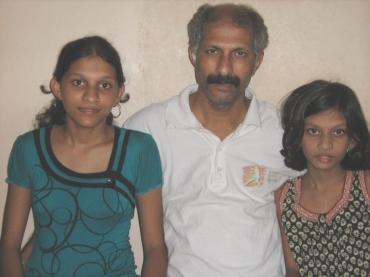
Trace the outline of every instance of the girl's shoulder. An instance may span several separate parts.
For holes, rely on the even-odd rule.
[[[152,138],[152,136],[148,133],[147,133],[140,131],[123,127],[114,127],[117,128],[120,133],[123,134],[128,134],[129,132],[130,137],[134,137],[135,139],[142,140],[151,140]]]
[[[35,130],[28,131],[21,134],[17,136],[16,141],[15,139],[14,145],[18,145],[18,146],[22,145],[24,147],[28,146],[33,146],[35,142],[35,136],[39,133],[41,129],[33,129]]]
[[[122,127],[116,127],[120,133],[123,140],[126,138],[129,146],[132,151],[137,151],[141,152],[150,151],[157,151],[157,145],[152,135],[147,133]],[[125,143],[124,140],[123,143]]]
[[[40,147],[37,147],[38,144],[36,140],[38,130],[33,130],[22,134],[17,137],[14,143],[8,160],[8,164],[7,168],[8,172],[7,183],[17,184],[26,187],[30,187],[29,178],[29,174],[40,164],[39,151]]]
[[[275,191],[275,202],[278,212],[281,213],[283,209],[283,204],[289,191],[296,187],[299,182],[300,184],[300,181],[302,176],[298,176],[298,177],[291,178],[286,181],[281,185],[279,189]],[[293,191],[293,195],[295,192],[296,191]]]
[[[367,192],[370,196],[370,170],[365,170],[364,173],[364,177],[367,190]]]
[[[359,171],[353,171],[352,174],[353,176],[357,176],[356,177],[359,182],[358,183],[359,187],[362,192],[366,202],[367,202],[370,207],[370,170],[361,170]],[[353,180],[352,185],[355,183]]]
[[[365,180],[367,184],[370,183],[370,170],[366,170],[364,171],[365,179]]]
[[[301,180],[302,176],[296,176],[298,177],[294,177],[290,178],[283,183],[277,191],[276,189],[275,195],[282,197],[284,193],[285,193],[290,189],[294,187],[299,183],[301,182]]]

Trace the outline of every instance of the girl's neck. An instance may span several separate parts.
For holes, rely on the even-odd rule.
[[[343,168],[339,168],[328,171],[317,170],[308,168],[307,172],[306,173],[303,177],[302,181],[306,187],[316,190],[323,191],[329,188],[329,189],[334,187],[332,186],[340,186],[344,185],[346,176],[346,172]]]
[[[67,124],[54,128],[55,130],[54,134],[56,139],[62,141],[66,144],[75,146],[82,145],[86,146],[91,145],[103,143],[107,141],[113,140],[114,132],[114,128],[108,125],[104,125],[96,128],[82,128],[71,125],[67,123]]]
[[[65,167],[73,171],[80,173],[89,173],[102,172],[107,170],[114,146],[114,127],[105,125],[104,128],[72,128],[67,124],[62,126],[53,128],[51,131],[51,147],[54,154],[58,161]]]

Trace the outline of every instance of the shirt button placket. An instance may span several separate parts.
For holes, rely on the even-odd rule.
[[[222,143],[219,143],[216,148],[215,159],[214,168],[215,166],[214,181],[214,185],[218,187],[224,186],[225,185],[225,181],[224,162],[224,147]]]

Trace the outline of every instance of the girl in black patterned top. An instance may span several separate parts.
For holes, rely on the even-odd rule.
[[[295,89],[284,102],[282,110],[282,124],[284,129],[282,154],[288,167],[297,170],[306,170],[303,175],[295,179],[287,181],[277,193],[276,199],[281,229],[287,276],[370,276],[370,196],[370,139],[368,127],[358,100],[353,91],[343,84],[318,80]]]

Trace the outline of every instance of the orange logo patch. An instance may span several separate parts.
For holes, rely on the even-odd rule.
[[[254,166],[249,166],[243,167],[243,182],[244,186],[253,187],[262,185],[265,178],[266,172],[266,171],[265,167],[256,165],[252,165]]]

